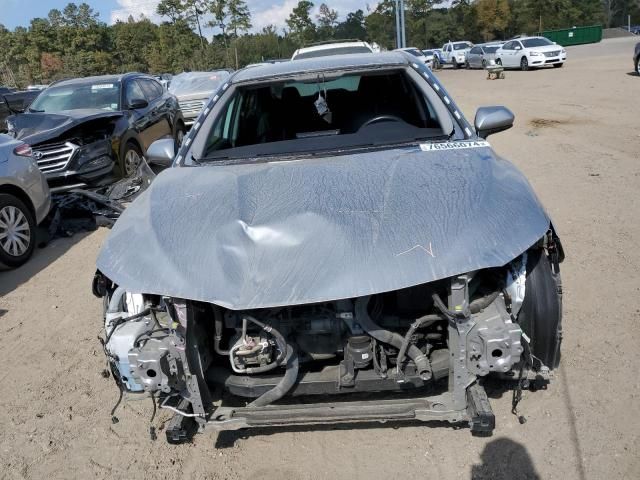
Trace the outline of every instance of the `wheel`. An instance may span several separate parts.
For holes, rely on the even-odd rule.
[[[521,59],[520,63],[520,67],[522,71],[527,71],[529,70],[529,66],[527,57],[525,56],[524,55]]]
[[[640,75],[640,57],[638,57],[635,62],[635,70],[638,75]]]
[[[139,147],[133,142],[129,141],[126,145],[123,153],[121,165],[124,178],[125,177],[130,177],[135,175],[142,160],[142,153]]]
[[[495,61],[497,65],[502,66],[502,62],[500,58],[497,58]]]
[[[471,67],[468,61],[465,62],[465,67],[466,69],[470,69]]]
[[[527,260],[527,274],[525,286],[525,297],[518,316],[518,322],[523,331],[530,339],[530,349],[533,356],[552,370],[558,367],[560,360],[560,349],[562,337],[562,310],[560,273],[554,273],[546,253],[541,249],[528,251]]]
[[[482,62],[482,68],[485,69],[487,65],[487,63],[486,59],[483,59]]]
[[[436,57],[434,57],[433,64],[433,70],[439,70],[441,67],[439,59]]]
[[[457,70],[457,69],[461,68],[460,67],[456,60],[453,60],[452,65],[453,63],[453,68]]]
[[[176,130],[175,139],[175,151],[177,152],[181,146],[184,140],[185,134],[185,130],[184,126],[180,125],[179,125]]]
[[[558,64],[553,64],[553,67],[556,68],[561,68],[563,65],[563,63],[556,63]]]
[[[36,241],[35,236],[35,219],[29,208],[18,198],[9,194],[0,194],[0,263],[10,267],[17,267],[25,263],[31,256],[34,250]]]

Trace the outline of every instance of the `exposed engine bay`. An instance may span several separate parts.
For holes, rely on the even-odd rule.
[[[409,288],[365,297],[310,304],[237,311],[206,303],[152,295],[133,294],[115,286],[98,271],[94,283],[94,293],[106,299],[104,350],[113,376],[123,394],[148,396],[176,414],[166,433],[169,441],[178,443],[206,426],[221,430],[255,426],[400,419],[468,422],[475,433],[490,433],[496,424],[480,380],[491,374],[521,382],[531,378],[547,378],[549,371],[557,366],[560,337],[560,316],[552,320],[558,333],[550,347],[535,345],[530,312],[525,313],[529,270],[544,264],[551,274],[546,293],[561,301],[557,256],[550,242],[523,254],[504,267],[487,269]],[[367,401],[351,402],[349,395],[358,393]],[[333,403],[320,403],[318,397],[331,398]]]

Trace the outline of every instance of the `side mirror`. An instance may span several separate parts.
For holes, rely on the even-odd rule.
[[[513,126],[515,118],[513,113],[510,110],[503,106],[493,106],[491,107],[483,107],[479,108],[476,114],[474,123],[477,135],[482,138],[485,139],[492,134],[507,130]]]
[[[135,99],[131,99],[128,103],[128,108],[131,110],[141,109],[145,108],[149,105],[148,104],[147,100],[140,98],[133,98]]]
[[[521,50],[522,48],[523,47],[517,46],[515,46],[515,50]]]
[[[171,138],[162,138],[152,143],[147,150],[146,156],[148,163],[154,163],[165,167],[169,167],[173,164],[173,160],[175,155],[175,141]]]

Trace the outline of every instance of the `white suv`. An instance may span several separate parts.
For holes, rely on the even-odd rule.
[[[301,48],[295,51],[291,60],[296,60],[336,55],[352,54],[357,53],[373,53],[375,50],[373,46],[366,42],[362,41],[347,41],[345,42],[329,42],[317,44]]]
[[[442,51],[443,63],[448,64],[452,64],[455,69],[465,65],[466,63],[466,55],[474,45],[470,42],[466,41],[458,41],[456,42],[449,42],[442,47]]]
[[[552,65],[556,68],[562,67],[567,58],[567,52],[562,46],[558,45],[543,37],[526,37],[506,42],[496,53],[496,63],[506,68],[519,68],[524,71],[528,70],[533,67],[540,67],[548,65]]]

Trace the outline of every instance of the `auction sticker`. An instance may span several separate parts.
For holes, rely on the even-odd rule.
[[[445,142],[431,143],[419,144],[422,151],[458,150],[461,149],[488,147],[490,146],[489,142],[485,141],[461,141],[457,142]]]

